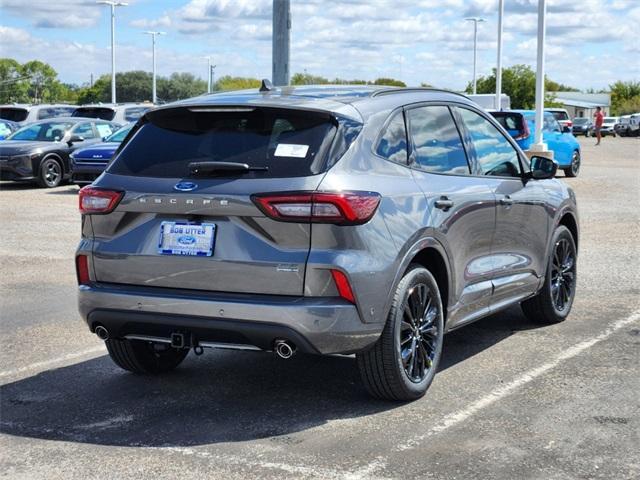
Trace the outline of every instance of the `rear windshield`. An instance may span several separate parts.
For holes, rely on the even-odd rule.
[[[561,111],[554,111],[550,112],[552,113],[555,119],[559,121],[568,120],[569,118],[567,112]]]
[[[45,107],[39,109],[38,114],[38,119],[46,119],[50,118],[68,116],[72,114],[76,107]]]
[[[74,117],[81,117],[101,119],[110,121],[114,119],[115,114],[115,110],[110,108],[102,107],[82,107],[75,110],[72,115]]]
[[[20,108],[8,108],[0,108],[0,118],[16,122],[20,122],[25,120],[28,115],[28,110]]]
[[[251,167],[267,167],[268,171],[253,171],[242,174],[242,178],[289,177],[305,176],[324,172],[326,152],[334,137],[337,125],[328,114],[305,111],[265,108],[240,108],[232,109],[184,107],[169,110],[154,111],[147,114],[147,121],[136,132],[108,169],[110,173],[125,175],[178,178],[189,177],[189,163],[213,161],[232,162],[247,164]]]
[[[136,121],[150,108],[148,107],[131,107],[125,109],[124,114],[124,118],[127,122],[131,122]]]
[[[523,121],[523,117],[521,114],[513,113],[495,112],[491,113],[501,126],[507,131],[512,130],[516,130],[520,131],[524,129]]]

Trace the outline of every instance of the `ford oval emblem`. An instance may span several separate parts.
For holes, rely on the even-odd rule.
[[[196,189],[198,185],[192,182],[178,182],[174,187],[175,190],[182,191],[191,191]]]
[[[196,243],[196,238],[192,236],[188,235],[185,235],[178,237],[177,242],[183,245],[192,245]]]

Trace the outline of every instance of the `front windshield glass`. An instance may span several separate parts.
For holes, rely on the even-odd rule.
[[[589,121],[588,120],[587,118],[575,118],[574,120],[574,124],[579,125],[585,124]]]
[[[134,124],[128,124],[130,125],[125,125],[125,126],[118,130],[110,136],[105,139],[106,142],[116,142],[121,143],[132,128]]]
[[[605,119],[604,117],[604,122],[607,123],[616,123],[618,119],[615,117],[606,117]]]
[[[30,125],[22,128],[9,137],[9,140],[36,141],[44,141],[49,142],[60,141],[65,135],[67,131],[71,129],[74,124],[69,122],[45,122]]]

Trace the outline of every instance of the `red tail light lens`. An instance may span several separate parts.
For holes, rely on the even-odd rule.
[[[267,216],[280,221],[324,223],[333,223],[341,225],[357,225],[365,223],[371,219],[380,202],[380,194],[372,192],[297,192],[293,193],[273,194],[260,194],[252,196],[252,200]]]
[[[109,213],[114,210],[117,205],[123,197],[123,192],[101,189],[95,188],[90,186],[86,186],[81,189],[79,193],[79,209],[81,214],[104,214]]]
[[[351,303],[355,304],[355,298],[348,279],[344,273],[338,270],[331,270],[332,277],[337,288],[340,296]]]
[[[88,255],[80,255],[76,256],[76,266],[77,280],[79,285],[86,285],[90,284],[90,280],[88,262]]]

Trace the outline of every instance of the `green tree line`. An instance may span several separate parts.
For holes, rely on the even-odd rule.
[[[63,83],[58,79],[57,72],[49,65],[36,59],[22,64],[11,58],[0,58],[0,103],[50,103],[57,102],[81,104],[99,102],[108,103],[111,97],[111,75],[104,75],[97,78],[93,85],[76,85]],[[502,91],[510,96],[512,108],[533,108],[535,104],[535,72],[528,65],[515,65],[503,70],[502,79]],[[160,101],[169,102],[206,93],[207,82],[189,73],[174,73],[167,77],[157,76],[157,94]],[[122,102],[151,101],[151,73],[143,71],[130,71],[116,74],[117,99]],[[617,81],[609,87],[612,101],[611,114],[618,115],[640,112],[640,81]],[[305,73],[294,73],[291,79],[291,85],[320,84],[346,84],[406,86],[404,82],[393,78],[378,78],[374,80],[330,78]],[[219,77],[212,89],[218,91],[255,88],[262,82],[257,78],[228,76]],[[545,77],[547,95],[545,106],[559,106],[554,100],[554,92],[578,90]],[[495,69],[491,75],[478,77],[477,93],[495,93]],[[466,89],[467,94],[473,90],[470,82]]]

